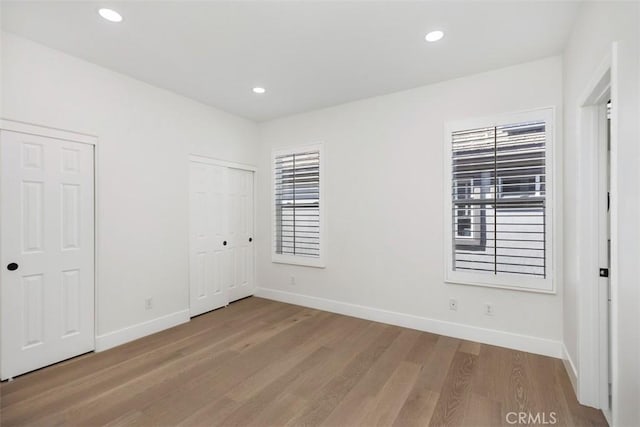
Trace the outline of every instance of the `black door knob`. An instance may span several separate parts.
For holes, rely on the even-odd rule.
[[[13,271],[18,269],[19,265],[16,263],[10,263],[7,265],[7,269],[10,271]]]
[[[227,245],[227,241],[223,241],[223,246],[226,246]]]
[[[251,237],[248,239],[250,243],[251,241],[252,243],[252,238]]]

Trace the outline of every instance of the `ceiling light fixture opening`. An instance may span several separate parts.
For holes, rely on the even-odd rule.
[[[114,10],[106,8],[101,8],[98,12],[102,18],[111,22],[121,22],[123,19],[121,15],[117,12]]]
[[[425,37],[425,40],[429,42],[434,42],[439,40],[443,38],[444,34],[444,32],[440,30],[430,31]]]
[[[264,94],[266,91],[266,89],[262,87],[255,87],[251,90],[255,93],[258,94]]]

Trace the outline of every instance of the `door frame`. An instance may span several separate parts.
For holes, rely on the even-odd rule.
[[[578,108],[577,140],[581,142],[580,165],[578,186],[581,201],[578,231],[584,240],[578,248],[580,285],[577,290],[578,304],[578,349],[577,396],[580,403],[601,409],[611,425],[612,413],[608,411],[608,384],[611,380],[613,393],[615,377],[609,379],[608,366],[615,364],[615,337],[617,332],[616,323],[612,321],[610,330],[608,325],[609,319],[614,319],[617,311],[617,302],[615,298],[616,273],[613,269],[615,253],[611,254],[608,283],[611,290],[611,312],[608,314],[606,282],[600,278],[598,269],[603,255],[601,238],[605,235],[602,205],[606,200],[599,190],[603,179],[606,151],[606,121],[606,103],[612,96],[614,57],[610,52],[602,61],[583,92]],[[610,187],[610,205],[609,216],[611,221],[610,236],[612,242],[618,241],[616,225],[617,200],[614,182],[617,175],[617,165],[613,158],[617,144],[614,129],[617,125],[615,110],[616,101],[612,98],[611,131],[609,171]],[[608,340],[611,339],[612,356],[609,363]],[[594,194],[593,188],[599,189]]]
[[[229,161],[198,154],[189,154],[187,166],[192,162],[201,163],[217,166],[248,171],[253,172],[253,234],[254,245],[252,246],[253,256],[253,288],[254,292],[257,288],[256,277],[256,243],[257,217],[256,213],[257,205],[257,182],[258,168],[253,165]],[[191,301],[191,272],[189,267],[188,276],[188,282],[189,302]],[[190,195],[189,180],[187,183],[187,194]],[[189,247],[188,251],[190,256],[191,250],[189,241]],[[191,308],[189,303],[189,310]]]
[[[98,295],[99,247],[99,181],[99,150],[98,137],[94,135],[72,131],[4,118],[0,118],[0,130],[32,135],[78,143],[87,144],[93,146],[93,160],[94,164],[93,173],[94,211],[94,310],[94,316],[93,351],[95,351],[95,343],[98,332],[98,312],[99,308],[98,299]],[[0,335],[0,346],[2,342],[2,338]],[[0,193],[0,203],[2,196]]]

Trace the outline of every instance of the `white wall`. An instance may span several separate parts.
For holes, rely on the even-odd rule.
[[[246,164],[256,164],[257,129],[254,123],[127,77],[5,32],[2,47],[2,105],[5,118],[92,134],[99,136],[99,242],[98,334],[102,335],[188,309],[188,182],[187,155],[193,153]],[[145,311],[146,297],[153,297],[154,309]]]
[[[261,148],[259,166],[262,173],[259,185],[257,278],[262,295],[336,308],[343,305],[305,297],[314,297],[435,320],[413,319],[427,327],[454,334],[464,334],[472,330],[458,325],[491,329],[499,332],[486,334],[474,328],[475,339],[506,343],[539,352],[557,354],[562,336],[562,282],[556,281],[557,295],[549,295],[448,284],[444,284],[443,249],[443,188],[444,122],[550,106],[556,106],[557,148],[561,156],[562,80],[561,57],[552,58],[272,121],[261,124]],[[271,149],[319,142],[325,143],[325,206],[327,230],[327,257],[325,270],[272,263],[270,252],[270,157]],[[483,315],[484,303],[494,304],[495,316]],[[458,298],[459,311],[449,311],[449,297]],[[295,275],[296,285],[290,286],[290,275]]]
[[[620,127],[618,152],[612,153],[612,161],[617,162],[618,176],[612,178],[617,189],[612,200],[613,212],[618,212],[618,240],[613,242],[613,254],[618,256],[618,265],[612,266],[612,277],[619,306],[617,318],[613,320],[618,323],[617,350],[618,380],[614,390],[614,425],[636,425],[640,417],[638,396],[640,392],[640,359],[638,330],[640,323],[639,262],[640,244],[640,231],[637,220],[640,216],[638,164],[640,166],[639,145],[638,83],[640,79],[637,66],[639,11],[638,2],[584,2],[573,28],[564,56],[565,150],[565,262],[564,329],[565,342],[570,358],[579,366],[578,350],[579,334],[578,316],[581,309],[589,310],[578,306],[579,295],[586,278],[597,273],[597,268],[590,268],[580,257],[593,230],[585,228],[585,198],[580,195],[586,190],[580,182],[595,172],[586,164],[581,163],[582,141],[577,132],[580,103],[589,83],[605,57],[612,53],[612,42],[621,42],[623,57],[636,59],[625,60],[623,74],[632,73],[623,83],[622,91],[614,101],[618,106],[617,117]]]

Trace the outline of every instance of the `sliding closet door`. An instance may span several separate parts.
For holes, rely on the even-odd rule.
[[[190,311],[193,316],[225,306],[232,301],[252,295],[254,291],[253,214],[253,171],[227,167],[206,159],[197,157],[190,162],[190,187],[189,191],[190,205]]]
[[[228,301],[226,289],[231,281],[232,273],[232,259],[227,249],[229,243],[225,240],[228,232],[228,196],[227,191],[228,169],[224,167],[192,161],[190,165],[190,189],[189,193],[190,213],[190,256],[190,311],[193,316],[227,305]]]
[[[94,350],[94,162],[92,145],[16,132],[0,131],[1,180],[0,189],[2,195],[0,232],[1,334],[1,378],[6,379]]]
[[[254,259],[253,242],[253,172],[239,169],[229,169],[229,202],[230,206],[229,237],[230,249],[233,261],[233,276],[228,288],[229,301],[234,301],[252,295],[254,291],[253,286]]]

